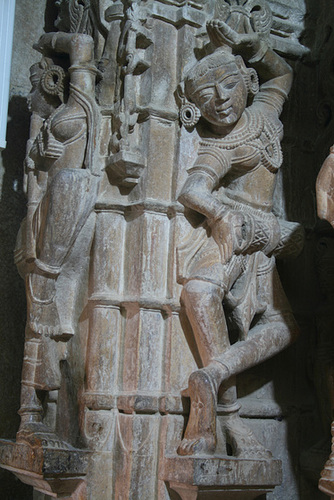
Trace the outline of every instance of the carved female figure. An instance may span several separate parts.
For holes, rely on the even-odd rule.
[[[198,155],[194,165],[188,171],[188,176],[179,198],[182,204],[205,216],[205,223],[197,231],[198,235],[179,249],[180,278],[184,284],[182,299],[195,336],[203,367],[191,374],[185,395],[191,398],[190,415],[184,438],[178,450],[180,455],[213,454],[217,446],[216,413],[218,390],[224,413],[223,423],[226,440],[231,444],[234,455],[246,458],[272,456],[256,439],[239,417],[235,383],[235,375],[279,352],[296,338],[298,330],[277,274],[274,255],[297,253],[301,250],[302,236],[296,224],[278,220],[272,212],[273,195],[276,174],[282,162],[280,142],[283,130],[279,117],[292,82],[292,69],[253,32],[242,34],[236,32],[223,22],[213,21],[208,26],[208,33],[218,49],[198,62],[186,75],[184,108],[189,124],[193,126],[200,112],[205,126],[200,130],[201,140]],[[237,331],[238,340],[232,344],[231,331]],[[254,96],[252,104],[247,106],[249,95]],[[246,67],[244,59],[253,67]],[[260,88],[257,74],[262,79]]]
[[[68,101],[60,106],[45,120],[28,154],[27,164],[38,172],[47,172],[46,188],[34,214],[34,230],[35,248],[31,249],[28,259],[34,262],[34,270],[29,274],[27,287],[28,307],[28,325],[36,333],[47,333],[50,337],[65,340],[73,335],[74,328],[70,321],[62,321],[54,299],[56,281],[63,263],[94,206],[97,187],[97,175],[95,171],[93,154],[97,133],[98,113],[94,98],[96,72],[92,66],[93,50],[93,42],[89,36],[57,33],[44,35],[39,42],[40,49],[46,51],[51,48],[57,52],[70,52],[71,64],[70,68],[71,80]],[[42,76],[44,87],[50,86],[50,93],[55,79],[61,79],[51,67],[49,73]]]
[[[93,41],[89,35],[59,33],[47,33],[41,37],[36,48],[46,56],[57,53],[70,54],[70,81],[68,99],[62,104],[64,69],[52,64],[52,58],[43,58],[43,64],[32,67],[31,76],[33,88],[29,98],[33,113],[31,133],[26,160],[28,184],[28,214],[18,239],[17,264],[26,281],[27,303],[27,315],[25,355],[23,367],[20,414],[21,422],[18,438],[27,439],[29,435],[38,432],[47,433],[48,429],[42,425],[42,406],[39,396],[41,391],[56,391],[60,386],[59,356],[62,350],[63,341],[68,341],[73,335],[75,330],[73,310],[77,304],[76,295],[84,265],[85,253],[89,254],[94,224],[90,223],[90,231],[85,231],[96,201],[99,176],[94,156],[96,147],[98,130],[98,110],[95,101],[95,85],[96,69],[93,64]],[[70,259],[68,287],[58,284],[65,265]],[[80,238],[80,249],[76,248],[76,241]],[[66,302],[70,304],[66,313],[64,306]]]

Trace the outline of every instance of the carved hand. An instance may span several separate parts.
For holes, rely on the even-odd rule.
[[[228,262],[231,258],[233,254],[240,254],[250,244],[248,230],[247,217],[241,212],[230,210],[226,210],[220,217],[208,221],[212,232],[212,236],[215,240],[220,250],[223,264]]]
[[[249,23],[247,26],[248,33],[239,33],[228,26],[225,22],[215,19],[207,23],[207,30],[213,44],[218,47],[226,45],[232,48],[233,52],[242,56],[248,60],[258,53],[261,48],[261,44],[262,42],[258,34],[254,31]]]
[[[52,40],[54,36],[54,33],[47,33],[42,35],[41,36],[36,44],[34,44],[34,48],[40,52],[41,52],[42,54],[46,47],[49,48],[52,46]]]
[[[35,163],[34,161],[29,154],[25,157],[24,164],[24,169],[25,173],[29,173],[27,172],[32,171],[35,169]]]

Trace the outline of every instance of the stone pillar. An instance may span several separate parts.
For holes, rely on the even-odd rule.
[[[180,300],[182,288],[177,252],[192,235],[193,220],[178,199],[188,175],[187,171],[195,161],[200,138],[196,129],[186,130],[179,121],[180,93],[179,85],[190,68],[213,49],[206,30],[206,22],[222,14],[215,2],[122,2],[91,2],[91,10],[86,12],[78,2],[71,2],[78,9],[58,21],[59,32],[40,41],[39,49],[45,57],[53,56],[70,63],[70,95],[76,106],[61,119],[79,127],[71,137],[55,138],[58,112],[66,110],[71,102],[57,87],[60,100],[48,117],[41,116],[40,126],[31,139],[26,158],[36,163],[57,158],[51,168],[67,155],[64,167],[88,171],[98,184],[97,196],[86,205],[87,219],[79,216],[77,241],[65,253],[63,264],[43,266],[34,258],[38,273],[32,268],[33,262],[24,262],[22,274],[46,278],[43,291],[53,284],[62,304],[67,304],[77,321],[72,331],[58,332],[57,318],[53,318],[52,330],[33,331],[62,349],[54,364],[61,367],[60,382],[36,387],[35,380],[29,381],[37,394],[30,395],[37,416],[28,432],[19,433],[16,443],[1,442],[1,464],[43,494],[75,500],[149,499],[169,500],[175,491],[184,499],[207,498],[210,491],[225,499],[254,499],[271,491],[282,481],[280,461],[272,458],[241,460],[228,454],[222,432],[217,431],[219,444],[215,456],[205,457],[176,455],[189,412],[189,400],[180,393],[187,387],[189,375],[202,365],[189,321]],[[288,34],[284,41],[272,33],[273,45],[282,53],[303,53],[301,45]],[[41,181],[42,196],[33,202],[47,219],[48,189]],[[85,230],[85,255],[81,256],[77,242]],[[282,25],[277,12],[273,32],[290,28]],[[69,148],[79,137],[82,142],[74,154]],[[44,152],[43,161],[36,159],[36,144]],[[32,447],[39,459],[26,460]],[[219,406],[217,421],[223,420],[223,411]],[[53,85],[60,74],[59,70],[50,80]],[[94,222],[94,238],[88,235]],[[49,394],[38,402],[40,392]],[[35,366],[46,360],[35,358]],[[43,403],[47,414],[41,417]],[[195,218],[198,226],[200,216],[198,212]],[[57,348],[50,347],[54,357]]]

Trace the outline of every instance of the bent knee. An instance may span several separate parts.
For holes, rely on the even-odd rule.
[[[292,313],[291,312],[284,315],[283,314],[284,322],[287,326],[289,330],[291,338],[291,342],[293,342],[297,339],[300,334],[301,331],[299,326]]]
[[[209,303],[218,297],[222,302],[223,298],[223,293],[221,287],[208,281],[194,279],[188,281],[184,286],[181,295],[181,300],[186,303],[200,300],[204,304]]]
[[[291,311],[284,312],[273,314],[267,318],[270,323],[274,323],[280,326],[281,333],[282,339],[285,338],[286,345],[293,343],[298,337],[300,333],[300,328],[295,319]]]

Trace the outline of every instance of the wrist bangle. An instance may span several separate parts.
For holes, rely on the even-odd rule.
[[[260,42],[260,47],[256,54],[254,55],[249,59],[248,58],[248,63],[252,64],[260,62],[268,51],[268,46],[266,42],[262,40]]]
[[[226,208],[222,206],[222,207],[219,208],[214,215],[207,217],[207,218],[209,225],[213,224],[214,223],[218,220],[222,218],[223,214],[226,212]]]

